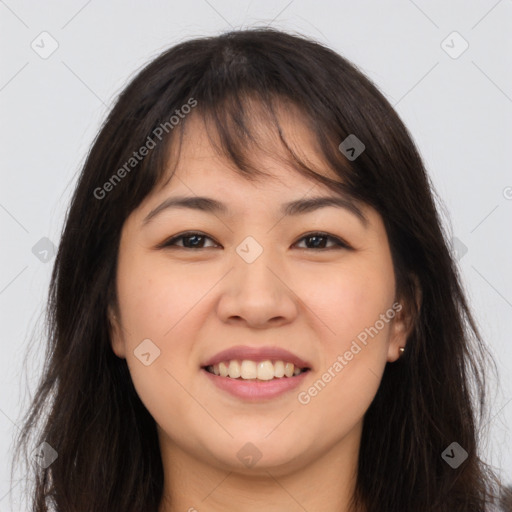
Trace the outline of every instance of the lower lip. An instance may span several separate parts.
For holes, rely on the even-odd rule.
[[[223,377],[213,374],[202,368],[201,370],[211,381],[215,385],[220,389],[227,392],[236,397],[252,401],[275,398],[298,387],[304,381],[310,370],[303,372],[297,376],[291,377],[275,378],[269,381],[234,379],[227,377]]]

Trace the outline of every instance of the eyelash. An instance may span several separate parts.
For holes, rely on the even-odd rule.
[[[207,249],[207,247],[192,248],[188,247],[183,247],[175,245],[176,242],[182,239],[194,236],[198,236],[212,240],[212,238],[200,232],[189,231],[170,238],[158,246],[158,248],[174,248],[197,251]],[[327,233],[323,232],[313,232],[305,235],[299,239],[299,242],[305,239],[313,237],[321,237],[329,239],[334,242],[335,246],[331,247],[318,249],[310,248],[302,248],[303,250],[322,251],[345,249],[352,249],[349,245],[342,240]]]

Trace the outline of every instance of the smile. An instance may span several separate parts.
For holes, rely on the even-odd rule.
[[[275,379],[290,378],[298,375],[309,370],[308,368],[301,368],[290,362],[286,362],[279,360],[275,361],[267,360],[257,362],[250,360],[231,360],[221,362],[217,364],[205,366],[205,370],[212,374],[223,377],[227,377],[231,379],[248,380],[267,381]]]
[[[293,364],[280,361],[262,361],[258,363],[248,360],[242,360],[238,365],[241,374],[237,377],[230,377],[230,368],[235,369],[233,375],[237,375],[236,371],[237,365],[231,361],[201,368],[201,372],[208,380],[212,384],[223,393],[242,400],[252,402],[263,402],[285,395],[302,384],[310,372],[309,368],[295,368],[291,371]],[[282,377],[276,376],[283,372],[283,366],[290,377],[285,373]],[[220,373],[220,367],[224,373],[229,372],[224,377]],[[259,379],[258,375],[264,376],[266,379]],[[260,375],[259,371],[266,372]]]

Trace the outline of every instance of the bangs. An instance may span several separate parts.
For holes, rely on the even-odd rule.
[[[385,199],[381,192],[385,187],[393,188],[396,177],[393,172],[396,142],[390,139],[389,121],[399,121],[386,101],[350,63],[321,45],[304,40],[302,49],[286,35],[273,33],[274,40],[271,49],[267,43],[268,31],[255,31],[248,33],[226,34],[220,37],[196,40],[174,47],[137,76],[118,107],[124,111],[124,120],[117,133],[129,138],[123,146],[136,148],[174,117],[176,121],[159,140],[158,146],[139,167],[139,171],[132,181],[127,200],[118,199],[132,211],[152,189],[164,187],[171,178],[178,162],[184,135],[193,118],[199,118],[215,152],[226,160],[236,172],[253,182],[265,177],[273,177],[263,168],[261,157],[265,155],[292,169],[336,194],[370,206],[383,214]],[[366,146],[362,154],[350,159],[338,148],[350,136],[354,136]],[[292,128],[304,130],[308,148],[294,146],[292,138],[284,127],[283,118],[292,115]],[[195,103],[193,111],[186,108],[180,118],[174,115],[192,99]],[[126,153],[119,157],[112,167],[126,160]]]
[[[192,95],[199,102],[194,112],[187,116],[167,141],[167,160],[165,172],[158,173],[162,178],[160,188],[168,184],[172,177],[179,161],[184,137],[190,125],[192,117],[199,118],[201,126],[215,152],[229,163],[231,168],[249,181],[256,182],[263,178],[272,179],[274,175],[266,171],[262,164],[262,155],[271,158],[284,167],[293,169],[309,179],[325,186],[335,193],[362,202],[366,202],[357,187],[358,177],[356,170],[338,148],[341,140],[331,135],[338,130],[326,128],[327,122],[316,117],[283,94],[237,89],[228,94],[217,91],[219,98],[211,88],[207,89],[210,95],[205,95],[205,91],[199,91]],[[283,115],[291,119],[294,128],[298,126],[306,130],[307,147],[294,150],[291,143],[291,136],[283,126]],[[325,134],[320,138],[319,133]]]

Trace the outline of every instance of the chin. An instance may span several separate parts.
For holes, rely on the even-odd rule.
[[[212,457],[230,470],[245,474],[253,474],[264,470],[292,468],[297,464],[298,458],[304,448],[297,443],[298,439],[284,433],[275,431],[265,438],[272,429],[260,430],[256,429],[251,432],[243,431],[236,433],[232,431],[234,438],[215,443],[215,448],[211,450]]]

